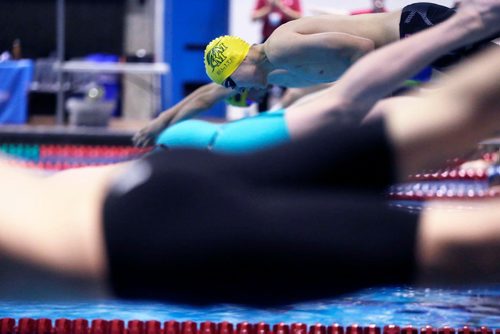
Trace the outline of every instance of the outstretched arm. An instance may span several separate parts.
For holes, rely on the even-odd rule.
[[[200,87],[187,96],[181,101],[169,109],[163,112],[149,124],[133,136],[133,143],[138,146],[144,146],[152,144],[158,135],[166,128],[182,120],[186,119],[211,108],[212,106],[228,97],[237,93],[236,91],[224,87],[215,83],[210,83]]]

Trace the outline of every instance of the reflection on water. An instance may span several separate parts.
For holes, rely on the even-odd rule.
[[[203,321],[258,322],[263,321],[273,324],[279,322],[303,322],[309,324],[321,323],[328,324],[336,322],[345,326],[356,323],[362,325],[375,324],[381,326],[389,324],[421,326],[430,325],[437,327],[446,325],[454,327],[483,325],[493,328],[500,327],[500,287],[491,287],[479,289],[458,290],[399,288],[390,288],[370,289],[354,294],[347,295],[331,300],[327,300],[311,303],[295,304],[280,308],[266,309],[257,309],[231,305],[220,305],[208,307],[192,307],[181,305],[145,302],[102,301],[74,302],[56,302],[52,303],[0,301],[0,318],[5,317],[59,318],[116,319],[131,320],[135,319],[144,320],[156,319],[162,321],[174,319],[178,321],[193,320],[199,322]]]

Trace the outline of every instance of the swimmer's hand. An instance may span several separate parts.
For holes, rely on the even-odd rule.
[[[500,0],[467,0],[461,2],[456,14],[466,15],[475,19],[478,24],[478,27],[486,37],[496,33],[500,33]]]
[[[163,130],[165,128],[162,122],[161,123],[157,118],[146,126],[138,131],[132,138],[133,144],[138,147],[144,147],[154,145],[157,137]]]
[[[210,83],[199,87],[181,101],[170,108],[164,111],[154,120],[147,126],[134,135],[133,142],[136,146],[142,147],[152,145],[160,133],[166,128],[191,117],[201,112],[209,109],[218,102],[223,100],[235,92],[216,83]]]
[[[135,146],[140,147],[144,147],[154,145],[156,140],[160,133],[170,126],[182,120],[182,107],[183,103],[179,103],[179,104],[171,108],[164,111],[156,118],[152,121],[146,126],[140,130],[133,136],[132,140]]]

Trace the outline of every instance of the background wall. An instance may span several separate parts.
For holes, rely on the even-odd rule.
[[[80,57],[93,53],[102,53],[123,54],[123,38],[125,5],[124,0],[66,0],[66,54],[67,58]],[[56,0],[18,0],[12,1],[0,0],[0,53],[11,49],[13,40],[20,39],[24,57],[29,58],[47,57],[55,52],[56,46]]]

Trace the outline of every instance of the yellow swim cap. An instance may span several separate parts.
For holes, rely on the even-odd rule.
[[[229,36],[225,35],[217,38],[211,41],[206,47],[204,55],[204,60],[206,72],[210,79],[216,83],[221,84],[235,71],[245,58],[250,48],[250,44],[238,37],[234,36]]]

